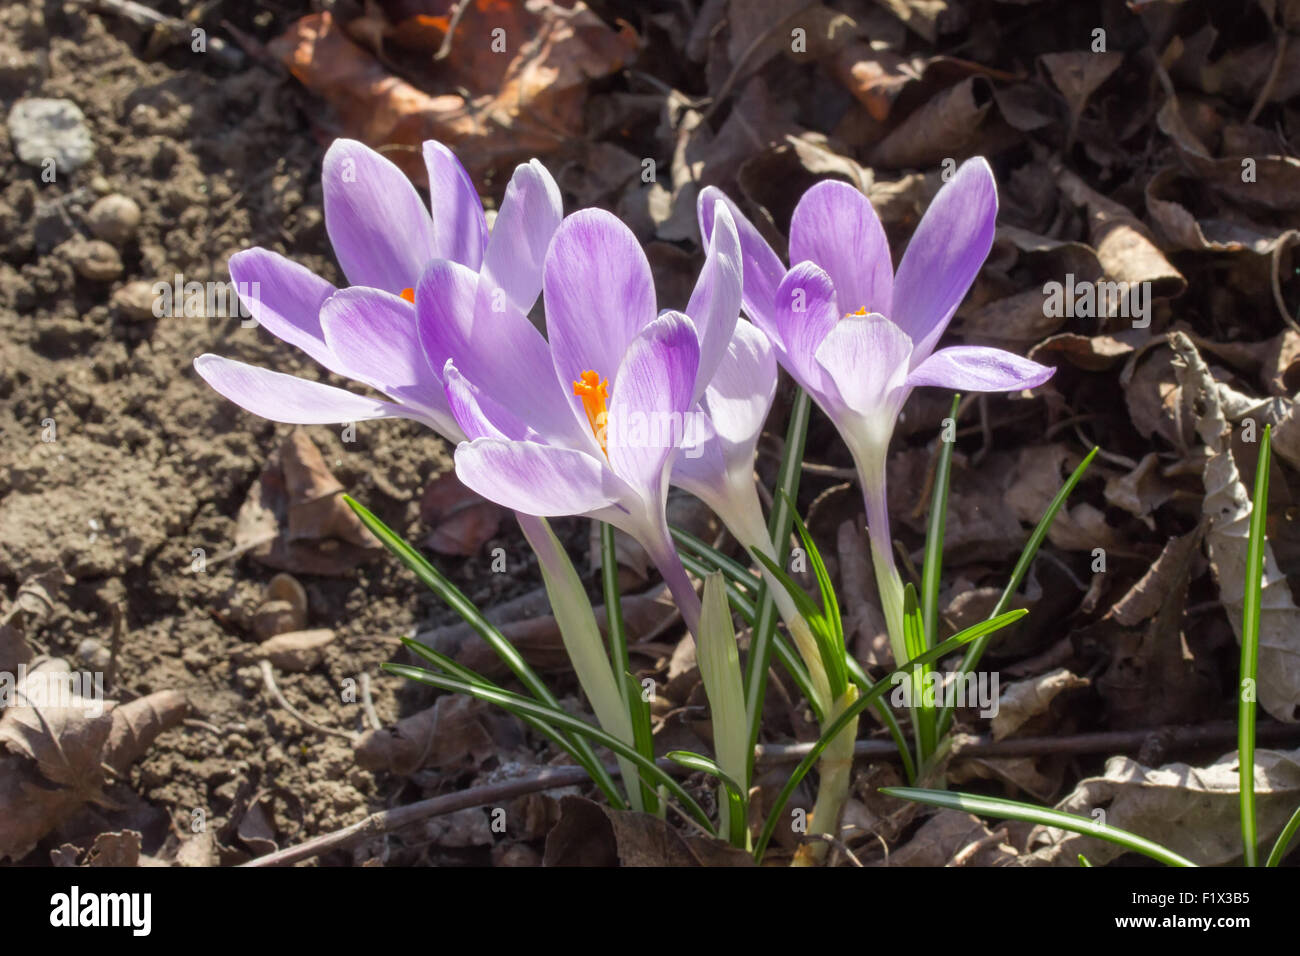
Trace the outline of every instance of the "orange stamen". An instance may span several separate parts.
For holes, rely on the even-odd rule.
[[[845,314],[845,318],[851,315],[864,316],[868,314],[865,307],[861,307],[854,312]]]
[[[574,395],[581,399],[591,428],[602,449],[606,451],[606,431],[608,415],[607,407],[608,391],[608,380],[601,380],[599,374],[594,369],[582,373],[581,380],[573,382]]]
[[[401,290],[400,297],[413,304],[415,303],[415,290],[410,287]]]

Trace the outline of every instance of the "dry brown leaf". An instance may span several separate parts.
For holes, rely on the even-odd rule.
[[[66,820],[88,801],[99,801],[106,781],[105,769],[120,777],[149,748],[160,733],[179,723],[188,710],[184,697],[173,691],[162,691],[117,707],[112,701],[103,701],[104,714],[90,717],[91,708],[63,707],[10,707],[0,719],[0,742],[9,752],[0,751],[0,858],[18,859],[26,855],[40,839]]]
[[[1150,294],[1153,299],[1167,298],[1179,295],[1188,287],[1186,280],[1157,247],[1148,228],[1138,220],[1128,208],[1091,189],[1075,174],[1058,165],[1056,169],[1056,180],[1062,192],[1076,205],[1086,210],[1089,222],[1090,242],[1109,280],[1131,284],[1150,283]]]
[[[1030,721],[1046,713],[1054,700],[1064,692],[1089,685],[1089,679],[1074,674],[1063,667],[1030,679],[1013,682],[1003,689],[998,701],[997,712],[992,718],[991,727],[993,738],[998,741],[1014,733]]]
[[[1055,809],[1089,819],[1096,819],[1154,841],[1203,866],[1221,866],[1240,859],[1242,853],[1237,759],[1235,751],[1204,768],[1175,763],[1152,770],[1123,755],[1109,759],[1103,776],[1085,779]],[[1282,752],[1257,750],[1255,780],[1258,833],[1265,846],[1275,837],[1300,801],[1300,751]],[[1045,844],[1017,861],[1024,866],[1077,866],[1080,853],[1095,866],[1102,866],[1124,854],[1123,848],[1110,842],[1053,828],[1036,828],[1029,845]]]
[[[376,147],[398,144],[413,148],[411,152],[396,151],[392,158],[420,183],[426,177],[418,156],[418,145],[431,137],[453,146],[476,180],[489,170],[555,151],[581,132],[587,83],[621,68],[639,43],[629,25],[613,32],[584,3],[515,5],[488,0],[477,0],[467,11],[453,39],[458,54],[438,62],[453,72],[428,81],[432,89],[455,85],[468,87],[470,99],[454,94],[432,95],[393,74],[366,50],[349,39],[328,11],[303,17],[267,46],[269,51],[287,65],[296,78],[331,105],[346,133]],[[427,17],[395,26],[394,31],[417,45],[442,44],[437,18]],[[492,36],[495,29],[503,29],[507,56],[470,37]]]
[[[544,861],[545,866],[615,866],[638,867],[690,866],[755,866],[751,855],[714,838],[680,831],[667,822],[647,813],[613,810],[578,796],[564,796],[560,803],[560,820],[547,837]]]
[[[354,752],[358,765],[367,770],[409,775],[426,766],[455,771],[478,766],[498,751],[486,721],[486,706],[468,697],[448,695],[440,698],[433,706],[402,719],[390,727],[367,732],[355,743]]]
[[[1205,498],[1202,511],[1211,521],[1208,537],[1210,558],[1224,608],[1240,641],[1251,505],[1250,493],[1243,483],[1230,449],[1231,430],[1221,400],[1220,391],[1192,342],[1183,333],[1173,333],[1169,338],[1180,360],[1176,370],[1184,392],[1190,393],[1199,436],[1210,452],[1204,467]],[[1300,720],[1300,608],[1296,607],[1284,574],[1279,569],[1271,547],[1266,542],[1261,596],[1258,700],[1261,707],[1278,720],[1293,722]]]
[[[972,76],[941,92],[909,115],[872,150],[869,157],[871,165],[893,168],[934,166],[946,158],[960,160],[980,152],[989,152],[990,143],[983,127],[993,103],[992,85],[986,77]]]
[[[428,547],[442,555],[472,556],[497,534],[502,520],[506,513],[501,507],[484,499],[461,483],[452,470],[433,478],[426,486],[420,504],[421,520],[435,527],[425,540]]]
[[[378,556],[383,549],[342,499],[343,487],[328,470],[320,453],[304,429],[295,428],[279,449],[271,455],[257,483],[251,489],[237,516],[234,554],[247,552],[262,565],[291,572],[339,576],[349,574],[361,563]]]
[[[1017,852],[1000,839],[992,839],[994,833],[979,818],[964,812],[949,810],[940,810],[926,820],[907,843],[889,853],[887,857],[868,865],[883,867],[939,867],[951,865],[984,866],[1004,866],[1016,858]],[[981,844],[976,852],[968,854],[957,864],[958,856],[975,844]]]

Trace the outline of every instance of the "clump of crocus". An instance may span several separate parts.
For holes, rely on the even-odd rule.
[[[739,232],[744,261],[744,310],[770,340],[781,363],[835,424],[850,449],[863,491],[873,560],[895,660],[906,660],[902,624],[903,592],[892,554],[886,498],[886,455],[898,415],[913,388],[926,385],[976,392],[1013,391],[1042,385],[1055,370],[999,349],[974,346],[935,348],[992,247],[997,210],[996,184],[986,160],[968,159],[939,191],[917,228],[895,272],[883,226],[866,196],[838,181],[822,181],[803,193],[791,220],[789,242],[791,268],[787,270],[756,228],[732,205],[728,206]],[[701,231],[707,238],[714,230],[714,210],[724,194],[709,186],[698,201]]]
[[[196,371],[218,392],[247,410],[271,420],[296,424],[326,424],[384,418],[409,418],[423,422],[454,442],[463,437],[447,406],[439,367],[430,366],[418,338],[413,291],[431,261],[451,260],[480,275],[500,299],[527,313],[540,293],[542,258],[563,213],[559,188],[539,161],[518,165],[510,181],[490,236],[481,202],[465,169],[448,148],[433,140],[424,143],[423,155],[430,185],[431,208],[426,206],[404,173],[386,158],[355,140],[339,139],[331,145],[323,161],[322,188],[326,227],[339,264],[352,287],[342,290],[300,265],[272,251],[258,247],[235,254],[230,261],[231,278],[242,288],[259,288],[259,295],[244,302],[252,317],[275,336],[301,349],[326,369],[369,386],[388,397],[385,401],[206,353],[195,360]]]
[[[568,216],[558,229],[545,260],[543,281],[548,340],[507,303],[494,302],[477,274],[445,260],[431,267],[415,294],[422,336],[432,360],[444,362],[449,406],[468,440],[455,451],[457,474],[465,484],[487,498],[523,514],[539,516],[586,515],[621,528],[640,543],[663,576],[693,634],[699,627],[700,602],[672,544],[665,517],[665,502],[674,460],[707,436],[709,425],[695,409],[728,349],[740,310],[739,242],[725,208],[717,215],[718,235],[686,313],[668,311],[656,316],[656,300],[648,260],[630,230],[611,214],[591,208]],[[492,349],[472,348],[472,341],[491,335]]]

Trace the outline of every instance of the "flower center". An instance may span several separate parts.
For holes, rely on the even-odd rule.
[[[580,381],[573,381],[574,396],[580,397],[594,435],[603,451],[607,454],[606,441],[608,385],[608,379],[602,380],[596,371],[590,370],[582,373]]]
[[[415,290],[411,286],[402,290],[400,294],[400,297],[413,304],[415,303]]]
[[[846,313],[844,317],[846,318],[850,316],[866,316],[868,313],[865,307],[861,307],[854,312],[850,313]]]

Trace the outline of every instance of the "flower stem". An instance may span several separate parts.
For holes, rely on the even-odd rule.
[[[675,601],[692,636],[698,636],[702,607],[700,599],[688,575],[674,546],[665,520],[653,535],[648,534],[642,537],[639,542],[659,571]]]

